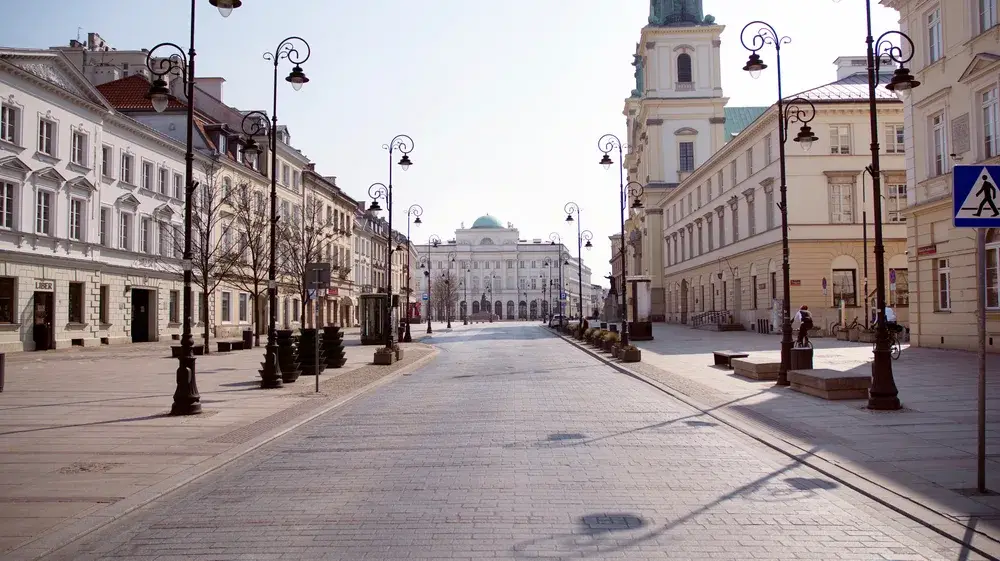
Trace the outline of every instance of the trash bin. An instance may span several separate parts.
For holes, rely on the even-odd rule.
[[[800,370],[813,369],[813,348],[793,348],[791,351],[790,370]]]
[[[243,349],[246,350],[253,348],[254,338],[254,334],[252,330],[248,329],[242,332],[243,345]]]

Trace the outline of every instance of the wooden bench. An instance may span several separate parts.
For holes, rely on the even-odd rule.
[[[243,343],[242,338],[241,340],[231,341],[217,341],[217,349],[219,353],[223,353],[228,352],[239,350],[243,350]]]
[[[732,368],[731,360],[735,358],[745,358],[749,356],[748,353],[740,351],[723,350],[723,351],[713,351],[714,363],[717,366],[723,366],[727,368]]]
[[[175,346],[171,346],[171,350],[172,358],[180,358],[182,351],[183,346],[177,345]],[[202,356],[204,353],[204,346],[200,344],[193,345],[193,354],[196,356]]]
[[[748,357],[740,359],[733,359],[731,362],[735,374],[741,376],[755,380],[777,380],[780,367],[780,361],[773,358],[757,357]]]
[[[787,375],[792,389],[813,396],[829,400],[867,399],[871,379],[870,374],[853,372],[844,372],[827,369],[811,369],[807,370],[790,370]]]

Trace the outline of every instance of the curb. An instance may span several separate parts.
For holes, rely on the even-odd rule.
[[[61,549],[166,495],[219,469],[294,430],[365,394],[391,382],[402,376],[407,375],[431,362],[440,353],[437,348],[431,346],[428,354],[376,381],[315,410],[311,411],[245,443],[238,445],[173,476],[106,507],[89,511],[84,516],[67,521],[32,541],[3,554],[4,561],[33,561]]]
[[[791,459],[810,468],[881,505],[989,559],[1000,560],[1000,542],[975,528],[975,518],[972,526],[965,525],[844,467],[811,453],[801,445],[786,439],[776,437],[757,427],[724,411],[707,407],[696,400],[664,384],[633,371],[562,334],[548,331],[554,336],[619,372],[647,384],[731,428],[757,441]]]

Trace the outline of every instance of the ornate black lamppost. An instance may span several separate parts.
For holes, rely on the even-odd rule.
[[[381,147],[388,152],[389,163],[388,170],[388,186],[378,183],[371,185],[369,189],[369,196],[373,199],[369,209],[373,212],[378,213],[381,209],[378,201],[381,199],[385,201],[388,218],[387,254],[386,269],[386,291],[387,297],[384,321],[385,325],[385,349],[392,349],[393,345],[392,312],[392,285],[391,272],[392,256],[394,249],[392,242],[393,194],[392,172],[393,168],[393,153],[396,149],[403,155],[397,164],[405,171],[413,164],[408,155],[414,147],[413,140],[407,135],[401,134],[396,136],[388,143]]]
[[[574,222],[573,215],[575,212],[578,231],[578,310],[579,320],[583,321],[583,303],[582,280],[582,249],[585,248],[589,250],[593,247],[591,241],[594,235],[588,230],[581,230],[580,217],[580,206],[573,202],[569,202],[565,206],[563,211],[567,213],[566,222]]]
[[[791,364],[792,332],[790,306],[790,272],[787,205],[786,158],[785,144],[788,138],[788,126],[794,122],[803,123],[795,139],[806,152],[811,146],[813,141],[817,140],[808,124],[815,116],[815,108],[809,100],[799,97],[787,102],[783,99],[781,65],[780,55],[781,45],[789,43],[791,39],[786,36],[780,36],[770,24],[762,21],[754,21],[747,24],[740,33],[743,46],[752,53],[742,70],[748,71],[755,79],[766,66],[757,52],[766,45],[773,45],[775,49],[778,93],[777,103],[779,142],[780,201],[778,206],[781,213],[782,227],[782,255],[783,289],[781,360],[776,385],[783,386],[789,385],[787,374]],[[747,31],[751,26],[757,26],[757,31],[751,36],[749,44],[746,39]]]
[[[265,350],[265,359],[261,373],[261,388],[274,388],[281,387],[281,375],[277,359],[276,325],[277,317],[277,284],[276,265],[277,225],[279,218],[277,211],[277,107],[278,69],[280,60],[287,59],[295,66],[286,78],[296,91],[309,81],[300,65],[306,62],[312,53],[307,41],[293,35],[281,41],[274,52],[265,52],[262,58],[273,62],[272,112],[270,126],[267,125],[267,116],[259,111],[253,111],[244,116],[241,126],[248,139],[242,153],[252,162],[256,162],[261,150],[254,137],[267,134],[271,152],[270,176],[271,180],[270,197],[270,238],[269,242],[270,258],[268,277],[269,305],[269,318],[268,335]]]
[[[406,237],[407,241],[407,259],[406,263],[407,271],[406,304],[406,321],[403,342],[412,342],[410,327],[411,319],[411,312],[409,304],[410,294],[410,289],[412,285],[411,276],[411,264],[409,246],[411,242],[410,231],[411,223],[419,226],[422,222],[420,218],[424,212],[421,206],[417,204],[412,204],[407,211],[407,233]]]
[[[462,285],[464,288],[464,299],[465,307],[462,314],[463,316],[463,325],[468,325],[469,304],[468,299],[468,275],[471,271],[471,269],[467,269],[463,274],[463,278]]]
[[[493,306],[493,286],[497,278],[495,275],[491,275],[488,290],[490,296],[489,301],[489,307],[488,314],[489,322],[493,324],[493,317],[494,313]]]
[[[427,334],[432,334],[431,316],[432,314],[432,285],[431,281],[432,271],[431,248],[437,248],[441,243],[440,237],[436,235],[431,235],[428,240],[427,254],[425,262],[426,268],[424,274],[427,279]],[[422,263],[421,268],[425,267]]]
[[[184,249],[182,258],[183,280],[183,321],[180,356],[176,376],[176,387],[171,408],[171,415],[187,415],[198,414],[202,410],[196,380],[196,361],[193,350],[194,345],[192,330],[193,303],[192,284],[193,279],[192,246],[193,194],[197,186],[193,177],[194,152],[193,148],[195,72],[195,26],[196,0],[190,0],[190,30],[189,47],[186,56],[183,48],[173,43],[160,43],[148,51],[145,64],[155,77],[146,96],[156,112],[161,113],[167,109],[170,99],[170,91],[163,77],[174,72],[179,72],[183,78],[186,99],[185,201],[184,216]],[[228,17],[233,9],[241,7],[242,0],[209,0],[210,4],[217,7],[223,17]],[[177,51],[166,58],[155,58],[154,53],[162,47]]]
[[[607,170],[614,163],[609,154],[612,150],[618,149],[619,157],[620,184],[619,188],[620,200],[620,228],[621,238],[620,242],[621,262],[621,343],[624,347],[629,344],[628,332],[627,285],[626,245],[625,226],[628,196],[634,199],[632,207],[637,209],[642,207],[641,198],[643,191],[643,186],[639,183],[634,181],[624,182],[624,151],[622,143],[616,135],[609,133],[602,136],[598,142],[598,146],[603,155],[599,163]]]
[[[905,33],[891,30],[880,35],[877,40],[873,38],[870,0],[866,0],[868,90],[871,139],[870,147],[872,162],[868,170],[872,178],[874,221],[874,250],[876,277],[876,307],[879,315],[876,324],[874,359],[872,365],[872,380],[869,392],[868,408],[876,410],[898,410],[901,406],[893,376],[889,342],[889,335],[884,319],[884,312],[886,300],[884,250],[882,229],[881,182],[876,97],[876,91],[880,78],[879,68],[884,56],[899,65],[885,88],[902,95],[909,95],[909,91],[920,85],[905,66],[913,57],[914,47],[912,40]],[[891,35],[898,35],[908,46],[909,54],[891,42]],[[980,482],[980,489],[985,489],[985,483]]]
[[[562,296],[564,288],[563,275],[563,270],[564,266],[569,264],[562,250],[563,246],[562,245],[561,238],[558,233],[554,232],[549,235],[550,243],[558,247],[559,254],[558,258],[559,268],[559,283],[558,300],[560,319],[560,326],[565,325],[565,313]]]

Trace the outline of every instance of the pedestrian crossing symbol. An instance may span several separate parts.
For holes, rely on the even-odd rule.
[[[960,165],[953,168],[953,203],[955,227],[1000,227],[1000,177],[1000,166]]]

